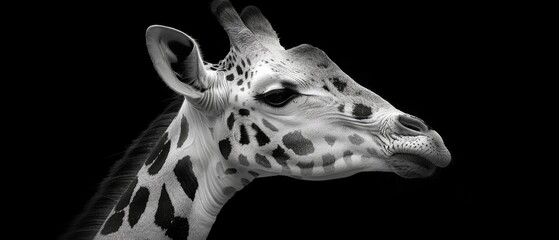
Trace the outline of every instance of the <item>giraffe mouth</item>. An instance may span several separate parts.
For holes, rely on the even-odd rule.
[[[392,170],[398,175],[405,178],[422,178],[431,176],[433,174],[437,167],[433,162],[422,156],[413,154],[402,153],[398,153],[391,156],[389,160]]]
[[[393,171],[402,177],[407,178],[422,178],[431,176],[435,172],[436,168],[444,168],[451,162],[451,155],[450,153],[444,144],[440,135],[434,131],[430,131],[423,135],[411,136],[402,136],[393,142],[391,154],[388,158],[387,161]]]

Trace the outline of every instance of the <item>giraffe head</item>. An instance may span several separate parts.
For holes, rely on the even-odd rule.
[[[189,36],[177,30],[161,26],[152,26],[147,31],[147,46],[155,67],[163,80],[171,89],[185,96],[186,100],[204,116],[211,130],[214,150],[220,149],[222,164],[256,172],[261,176],[282,175],[305,179],[320,180],[338,178],[365,171],[390,171],[407,178],[430,176],[437,167],[444,167],[449,164],[451,157],[440,136],[420,119],[400,111],[375,93],[361,86],[345,73],[318,48],[305,44],[289,49],[284,49],[269,22],[256,7],[249,6],[239,15],[228,1],[214,1],[211,9],[229,36],[231,49],[226,58],[216,64],[204,63],[197,43]]]

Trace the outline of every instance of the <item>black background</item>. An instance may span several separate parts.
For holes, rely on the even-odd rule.
[[[481,153],[488,143],[476,133],[487,131],[481,122],[499,121],[490,114],[504,100],[497,98],[491,86],[502,81],[500,74],[509,43],[501,37],[510,24],[492,5],[397,3],[390,5],[349,1],[243,1],[232,1],[238,11],[251,4],[259,7],[271,22],[286,49],[306,42],[324,50],[334,62],[357,82],[378,94],[400,110],[420,117],[441,134],[453,157],[451,165],[427,179],[407,180],[390,173],[361,173],[345,179],[317,182],[301,181],[283,177],[258,179],[236,194],[221,211],[210,235],[211,239],[265,239],[269,237],[293,239],[339,238],[346,239],[372,238],[381,233],[395,236],[414,235],[427,237],[440,236],[480,236],[485,230],[494,229],[494,221],[502,221],[506,207],[490,197],[502,189],[485,170],[492,159]],[[32,104],[34,111],[22,113],[37,130],[41,144],[27,149],[38,163],[33,168],[33,208],[45,217],[26,219],[41,222],[34,232],[44,236],[60,235],[95,192],[97,185],[128,146],[166,106],[174,95],[157,76],[146,50],[144,36],[146,28],[153,24],[165,25],[182,30],[197,40],[207,61],[218,62],[229,50],[227,36],[212,15],[205,1],[184,1],[179,5],[168,3],[145,3],[132,6],[100,5],[48,5],[53,9],[34,18],[29,27],[35,37],[24,47],[36,53],[23,61],[28,67],[22,74],[31,77],[33,85]]]

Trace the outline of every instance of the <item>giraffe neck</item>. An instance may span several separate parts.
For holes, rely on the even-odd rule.
[[[134,181],[116,204],[98,233],[95,239],[205,239],[209,232],[221,208],[233,194],[251,181],[254,176],[225,165],[216,143],[213,139],[212,124],[216,119],[208,119],[186,101],[184,101],[180,111],[149,156]]]

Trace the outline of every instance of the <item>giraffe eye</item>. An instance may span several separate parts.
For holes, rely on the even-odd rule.
[[[296,91],[289,89],[285,88],[283,89],[277,89],[261,94],[260,94],[255,97],[256,99],[274,107],[282,107],[286,105],[293,99],[299,95]]]

